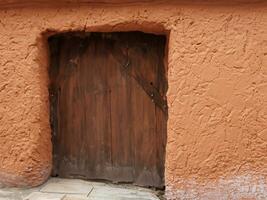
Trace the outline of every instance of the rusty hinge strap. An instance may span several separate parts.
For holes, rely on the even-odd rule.
[[[130,77],[132,77],[141,87],[152,100],[155,104],[157,106],[162,110],[165,115],[169,114],[168,113],[168,110],[167,101],[162,97],[157,89],[137,73],[132,73],[130,60],[129,59],[128,54],[127,57],[126,64],[125,64],[121,66],[121,70],[123,74],[125,73]]]

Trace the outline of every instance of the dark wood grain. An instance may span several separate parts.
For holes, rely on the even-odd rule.
[[[164,188],[164,168],[165,156],[167,112],[166,95],[167,85],[165,67],[163,63],[166,41],[165,36],[159,36],[137,32],[127,33],[68,33],[53,36],[49,38],[51,61],[49,73],[51,82],[49,90],[50,94],[50,118],[53,135],[53,159],[54,163],[53,172],[54,176],[90,179],[102,179],[111,181],[132,183],[143,186],[150,186],[160,188]]]

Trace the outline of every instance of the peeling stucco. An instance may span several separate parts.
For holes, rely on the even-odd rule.
[[[47,72],[48,62],[46,37],[56,32],[77,30],[92,31],[122,31],[139,30],[147,32],[167,34],[169,39],[168,50],[168,98],[169,112],[165,177],[166,175],[167,196],[171,199],[205,198],[204,192],[213,191],[210,197],[227,193],[220,199],[238,199],[247,198],[264,199],[267,195],[266,191],[267,161],[267,4],[238,4],[233,6],[217,4],[174,3],[170,3],[138,4],[114,6],[96,5],[49,6],[44,8],[36,5],[0,9],[0,181],[3,185],[34,186],[43,183],[49,176],[52,164],[51,139],[49,123],[48,78]],[[245,186],[261,189],[246,191]]]

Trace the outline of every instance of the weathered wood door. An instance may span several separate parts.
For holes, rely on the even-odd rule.
[[[61,177],[108,180],[115,182],[126,182],[144,186],[151,186],[160,188],[164,187],[164,170],[167,114],[166,93],[167,88],[166,71],[164,64],[165,37],[137,32],[130,32],[126,33],[71,33],[55,35],[49,38],[50,54],[51,63],[49,73],[51,82],[49,90],[50,94],[50,100],[51,122],[53,142],[53,175]]]

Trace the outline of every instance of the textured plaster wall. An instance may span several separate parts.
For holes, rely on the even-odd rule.
[[[263,3],[240,4],[217,3],[164,3],[132,4],[127,6],[122,4],[109,6],[102,5],[48,6],[42,8],[41,4],[13,7],[0,7],[0,185],[34,186],[43,183],[49,176],[51,168],[51,140],[49,122],[48,79],[47,70],[48,62],[46,37],[55,32],[76,30],[97,31],[116,31],[139,30],[156,33],[166,33],[169,37],[167,65],[169,86],[168,95],[169,114],[166,159],[166,195],[168,199],[267,199],[267,5]]]

